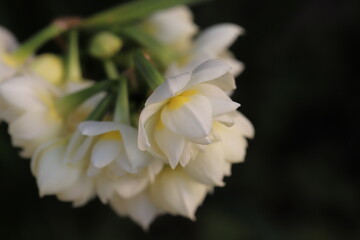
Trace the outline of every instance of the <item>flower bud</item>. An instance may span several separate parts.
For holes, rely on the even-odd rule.
[[[64,74],[64,70],[63,63],[60,57],[54,54],[49,53],[45,53],[38,56],[31,62],[30,67],[30,68],[33,72],[41,77],[46,80],[52,83],[57,85],[60,84],[63,78]]]
[[[92,40],[90,44],[90,54],[94,57],[102,59],[112,58],[111,57],[118,53],[122,47],[123,44],[122,39],[115,35],[109,32],[102,32],[98,34],[92,39]]]

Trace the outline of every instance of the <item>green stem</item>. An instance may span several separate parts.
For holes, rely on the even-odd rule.
[[[11,57],[15,60],[18,65],[23,64],[29,57],[35,53],[38,48],[39,48],[49,40],[59,35],[65,31],[66,31],[66,28],[60,24],[56,22],[53,23],[42,30],[34,36],[29,39],[24,43],[15,51],[11,54]]]
[[[177,57],[176,54],[173,49],[166,46],[166,45],[162,44],[146,32],[140,28],[135,26],[129,26],[125,27],[122,27],[114,30],[129,37],[139,44],[145,47],[152,57],[155,57],[160,63],[162,67],[165,67]]]
[[[85,101],[94,95],[102,91],[109,89],[116,81],[109,80],[107,81],[103,81],[96,84],[88,88],[69,94],[61,98],[56,102],[56,106],[58,110],[61,114],[65,116],[69,114],[73,111]]]
[[[102,100],[90,114],[87,119],[87,120],[100,121],[102,120],[108,111],[111,104],[114,100],[116,96],[117,95],[113,92],[108,94],[102,99]]]
[[[78,37],[78,31],[76,30],[71,30],[69,33],[69,38],[68,43],[69,41],[69,47],[67,56],[66,67],[66,78],[64,78],[68,81],[74,82],[78,82],[82,80],[82,76],[80,62],[79,54]]]
[[[114,114],[114,121],[126,124],[129,124],[130,122],[129,102],[128,91],[127,79],[123,76],[119,76],[119,85],[117,95],[116,104]]]
[[[117,6],[94,15],[84,20],[80,25],[80,27],[89,29],[98,28],[108,27],[112,24],[116,24],[118,25],[130,22],[147,16],[156,11],[178,5],[197,3],[206,1],[208,0],[144,0],[137,0],[139,1],[134,1]]]
[[[140,72],[141,75],[148,85],[151,90],[153,90],[165,81],[163,77],[151,63],[146,59],[141,51],[136,51],[134,55],[134,61],[136,69]]]
[[[104,68],[108,78],[112,80],[114,80],[118,79],[119,75],[119,74],[116,67],[115,63],[111,60],[105,60],[103,64],[104,64]]]

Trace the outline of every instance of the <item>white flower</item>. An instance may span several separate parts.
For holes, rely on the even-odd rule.
[[[9,132],[12,138],[13,145],[23,149],[21,155],[24,157],[30,157],[37,147],[49,140],[63,136],[74,130],[74,125],[85,119],[92,109],[89,109],[86,104],[65,118],[58,111],[55,104],[58,98],[79,88],[83,88],[91,83],[85,81],[76,87],[72,84],[68,84],[63,88],[57,87],[33,75],[20,75],[6,80],[0,83],[0,117],[9,123]],[[93,100],[88,100],[92,102],[92,107],[96,104]],[[70,122],[67,121],[69,118]]]
[[[105,203],[115,194],[123,198],[129,198],[136,195],[145,189],[148,184],[162,168],[162,163],[158,161],[154,161],[147,153],[139,150],[137,146],[137,130],[124,124],[113,122],[105,122],[87,121],[79,124],[79,131],[84,135],[89,137],[96,138],[90,152],[90,162],[87,174],[96,178],[96,190],[101,200]],[[77,151],[70,144],[69,147],[73,151]]]
[[[196,145],[205,145],[211,143],[213,140],[210,135],[214,118],[233,111],[240,105],[232,101],[224,91],[230,91],[236,88],[233,76],[229,72],[229,66],[218,60],[210,60],[197,67],[193,72],[180,75],[168,79],[156,89],[148,99],[140,116],[139,123],[139,134],[138,141],[140,150],[147,150],[156,157],[164,159],[174,168],[180,162],[182,166],[185,166],[195,154]]]
[[[190,46],[192,38],[199,28],[193,23],[193,17],[190,9],[185,6],[178,6],[176,7],[168,8],[168,9],[156,12],[144,21],[142,25],[147,32],[160,42],[171,47],[175,50],[180,52],[186,50]]]
[[[16,38],[6,29],[4,27],[0,26],[0,81],[11,76],[15,74],[16,70],[14,67],[14,64],[8,56],[8,54],[16,49],[18,45]]]
[[[191,71],[196,67],[207,60],[212,59],[220,59],[226,62],[231,68],[231,72],[235,77],[242,72],[244,67],[242,63],[234,58],[232,54],[228,49],[236,39],[239,35],[243,34],[244,30],[239,26],[234,24],[228,23],[224,23],[213,26],[203,31],[194,41],[191,47],[175,62],[169,66],[166,75],[171,76],[182,73],[186,72]]]

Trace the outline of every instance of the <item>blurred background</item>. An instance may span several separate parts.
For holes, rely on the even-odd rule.
[[[53,197],[39,198],[35,180],[30,173],[28,160],[20,159],[17,155],[17,150],[11,147],[6,125],[1,123],[0,156],[0,239],[87,239],[123,239],[211,239],[268,240],[274,239],[309,240],[360,239],[360,209],[359,174],[355,163],[360,160],[359,147],[359,116],[355,114],[359,108],[356,100],[360,97],[354,83],[359,80],[359,33],[360,3],[356,0],[272,0],[219,0],[193,7],[195,22],[202,28],[221,22],[234,22],[246,28],[246,35],[239,38],[232,48],[237,57],[246,64],[246,70],[238,79],[238,90],[233,98],[242,104],[240,109],[254,124],[256,131],[255,139],[250,142],[245,164],[234,165],[232,172],[233,176],[226,179],[226,188],[216,188],[214,195],[209,195],[203,205],[197,210],[197,222],[168,215],[158,218],[146,233],[129,219],[116,216],[108,207],[95,200],[83,208],[73,209],[69,203],[60,202]],[[66,15],[86,16],[119,3],[114,0],[91,1],[87,0],[0,0],[0,25],[6,26],[22,41],[44,26],[53,18]]]

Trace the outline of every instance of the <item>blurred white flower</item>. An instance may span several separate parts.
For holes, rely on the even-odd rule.
[[[185,6],[178,6],[159,11],[152,15],[143,22],[142,27],[153,37],[160,42],[173,48],[173,50],[180,52],[188,49],[191,44],[192,38],[197,32],[198,28],[194,23],[192,14],[189,8]]]
[[[243,28],[235,24],[226,23],[216,25],[204,30],[194,41],[191,47],[187,51],[182,54],[178,60],[170,65],[166,73],[167,76],[171,76],[191,71],[199,65],[206,61],[210,59],[220,59],[226,62],[231,68],[231,73],[235,76],[239,75],[243,71],[244,67],[242,63],[236,59],[235,59],[233,55],[228,49],[233,43],[239,35],[243,34],[244,32]]]
[[[209,144],[213,142],[211,131],[214,118],[233,111],[238,108],[239,104],[232,101],[224,91],[230,91],[236,88],[234,78],[229,71],[229,67],[224,63],[218,60],[210,60],[200,65],[192,72],[176,76],[168,79],[156,89],[146,102],[145,107],[141,113],[139,121],[139,134],[138,141],[140,150],[147,150],[156,157],[163,159],[173,167],[174,169],[180,161],[181,166],[185,166],[196,153],[196,146]]]
[[[86,104],[76,110],[68,116],[62,116],[56,107],[56,101],[61,97],[78,89],[88,86],[93,83],[87,81],[77,84],[70,83],[62,87],[55,86],[34,75],[29,74],[27,75],[23,74],[6,80],[0,83],[0,117],[9,123],[9,132],[11,136],[13,145],[22,148],[21,156],[26,157],[31,157],[37,147],[49,140],[63,136],[67,133],[73,131],[75,126],[81,121],[85,119],[92,109],[89,109]],[[96,104],[93,100],[91,106]]]

